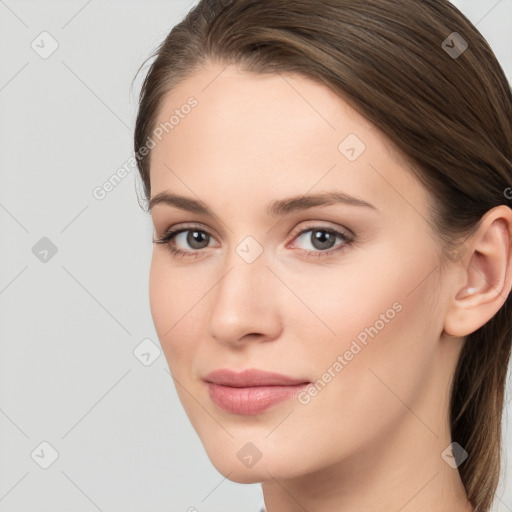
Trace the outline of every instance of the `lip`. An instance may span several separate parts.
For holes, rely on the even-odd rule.
[[[212,383],[225,386],[236,387],[276,386],[291,386],[310,382],[305,379],[299,379],[276,373],[255,369],[248,369],[241,372],[236,372],[229,369],[219,369],[208,374],[203,380]]]
[[[249,369],[239,373],[226,369],[221,369],[210,373],[203,379],[207,384],[210,398],[217,406],[230,413],[242,415],[252,415],[260,413],[278,403],[295,396],[311,383],[303,379],[298,379],[275,373],[254,369]]]

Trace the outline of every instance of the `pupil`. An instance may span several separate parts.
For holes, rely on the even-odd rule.
[[[314,247],[318,249],[328,249],[332,247],[332,243],[334,238],[330,232],[323,230],[318,230],[312,233],[312,242]]]

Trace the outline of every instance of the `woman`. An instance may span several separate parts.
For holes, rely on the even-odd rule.
[[[135,151],[156,235],[150,274],[150,301],[154,323],[181,401],[214,466],[230,480],[242,483],[261,482],[267,512],[340,510],[344,512],[391,511],[483,512],[490,510],[499,479],[504,388],[511,348],[512,226],[512,95],[505,75],[483,36],[457,9],[446,0],[203,0],[174,28],[159,47],[142,87],[135,131]]]

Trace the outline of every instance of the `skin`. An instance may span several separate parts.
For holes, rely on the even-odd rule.
[[[228,479],[242,483],[262,482],[267,512],[315,511],[371,512],[464,512],[472,510],[457,472],[440,456],[452,441],[448,421],[449,390],[464,337],[493,316],[511,290],[510,255],[511,212],[506,206],[491,210],[459,258],[445,259],[429,219],[432,199],[382,133],[325,86],[298,75],[257,75],[211,62],[167,94],[157,122],[163,122],[192,95],[199,104],[151,150],[151,197],[169,191],[207,203],[212,215],[197,214],[161,202],[151,209],[155,239],[174,227],[200,229],[211,236],[193,247],[183,233],[174,240],[175,247],[197,254],[175,258],[164,244],[155,244],[150,271],[150,301],[153,320],[181,401],[213,464]],[[291,398],[255,416],[232,415],[214,405],[201,378],[212,370],[258,368],[316,382],[366,327],[372,326],[397,302],[402,308],[306,405]],[[271,217],[266,208],[272,200],[336,190],[371,203],[375,208],[344,204],[331,204]],[[354,233],[351,244],[338,238],[324,250],[310,236],[331,228]],[[349,161],[337,146],[350,134],[356,134],[367,148],[355,161]],[[253,263],[246,262],[235,249],[248,235],[254,238],[264,251]],[[249,441],[262,453],[260,461],[248,468],[236,454]]]

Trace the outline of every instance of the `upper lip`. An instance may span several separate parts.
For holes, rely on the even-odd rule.
[[[203,378],[204,381],[216,384],[233,387],[246,387],[269,386],[287,386],[310,383],[303,379],[299,379],[276,373],[255,369],[248,369],[241,372],[236,372],[229,369],[220,369],[211,372]]]

